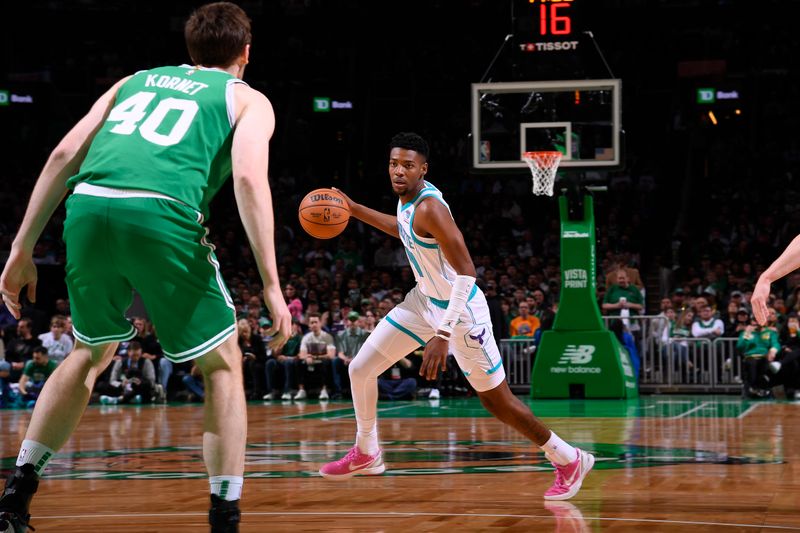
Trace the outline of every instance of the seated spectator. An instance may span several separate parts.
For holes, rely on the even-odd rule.
[[[372,332],[376,328],[377,321],[375,313],[371,310],[367,310],[364,315],[363,326],[364,331],[368,334]]]
[[[57,315],[51,319],[50,326],[50,331],[42,334],[38,337],[44,347],[47,349],[50,360],[54,362],[59,365],[63,360],[72,350],[74,344],[71,338],[65,334],[66,323],[65,316]]]
[[[295,379],[295,366],[303,336],[302,326],[298,320],[292,318],[292,333],[286,344],[271,356],[267,361],[265,367],[266,387],[267,393],[262,399],[267,400],[276,400],[279,396],[283,400],[292,400],[291,390]],[[283,393],[281,396],[278,392],[281,380],[283,385]]]
[[[767,321],[765,327],[773,331],[778,332],[781,326],[781,318],[777,311],[774,307],[770,306],[767,311]]]
[[[284,296],[288,307],[292,317],[302,321],[303,319],[303,303],[297,295],[296,292],[296,287],[292,284],[286,284],[284,290]]]
[[[128,346],[127,357],[116,360],[111,371],[110,381],[102,386],[100,402],[104,404],[133,403],[151,402],[155,381],[155,371],[151,360],[144,358],[141,345],[136,341],[131,341]]]
[[[512,338],[523,338],[528,337],[533,338],[540,326],[540,322],[538,318],[530,313],[530,306],[525,300],[518,305],[518,316],[511,320],[509,327],[509,331]]]
[[[696,338],[703,338],[713,340],[721,336],[724,332],[725,328],[722,320],[714,317],[713,311],[710,306],[706,305],[700,308],[700,317],[692,325],[692,336]]]
[[[26,362],[32,359],[33,352],[34,348],[41,346],[41,341],[32,335],[32,319],[22,318],[16,323],[16,336],[6,340],[5,351],[5,360],[10,366],[10,374],[9,378],[11,382],[17,382],[20,378]]]
[[[739,308],[735,302],[731,301],[727,304],[725,316],[722,319],[724,327],[723,337],[738,337],[740,330],[738,329],[740,325],[739,318]],[[746,321],[747,310],[742,309]]]
[[[134,317],[133,324],[137,331],[137,335],[132,340],[139,342],[142,348],[142,357],[152,361],[158,375],[158,383],[161,387],[156,387],[158,394],[158,401],[165,402],[169,391],[169,380],[174,370],[174,364],[163,355],[163,350],[157,338],[154,327],[150,321],[141,317]]]
[[[390,311],[396,306],[395,302],[390,298],[383,298],[378,304],[377,308],[378,312],[378,317],[382,319],[383,317],[387,316]]]
[[[392,401],[399,400],[413,400],[416,396],[417,381],[413,375],[408,375],[409,371],[413,372],[413,364],[408,358],[404,357],[383,373],[377,379],[379,395],[379,399]],[[403,371],[407,374],[404,376]]]
[[[743,292],[735,290],[730,293],[730,301],[735,303],[740,309],[745,308],[748,313],[750,312],[749,303],[745,300]]]
[[[659,343],[664,335],[664,330],[670,328],[670,319],[667,318],[666,311],[673,308],[672,300],[669,298],[662,298],[660,302],[660,312],[655,320],[653,320],[649,331],[651,338],[654,338]],[[673,320],[674,318],[674,312],[673,314]]]
[[[787,396],[796,398],[800,397],[800,320],[793,310],[788,316],[786,324],[782,329],[779,337],[781,348],[775,361],[769,363],[769,370],[776,375],[777,383],[784,386],[784,391]]]
[[[248,319],[240,319],[237,321],[238,335],[238,342],[242,355],[243,371],[246,389],[248,381],[250,385],[248,399],[257,399],[262,397],[264,386],[262,382],[265,374],[265,366],[267,358],[265,347],[260,335],[254,332]]]
[[[670,321],[670,327],[665,330],[662,339],[662,356],[665,361],[672,361],[671,368],[678,370],[682,369],[686,371],[693,369],[693,365],[689,358],[689,341],[687,340],[691,335],[691,329],[694,318],[694,313],[690,308],[686,308],[681,314],[676,316],[675,311],[671,309],[667,310],[666,314]]]
[[[306,388],[315,372],[321,374],[322,386],[319,396],[320,401],[330,399],[327,390],[332,372],[332,361],[336,355],[336,349],[333,337],[328,333],[323,331],[321,325],[321,316],[317,313],[310,313],[307,318],[310,331],[302,339],[298,356],[298,379],[298,391],[293,400],[303,400],[307,398]]]
[[[49,359],[48,352],[43,346],[39,346],[33,349],[32,359],[27,361],[24,368],[18,384],[20,398],[27,407],[32,408],[35,404],[44,386],[46,381],[55,370],[57,366],[56,362]]]
[[[778,336],[776,332],[765,327],[759,327],[754,318],[748,327],[741,333],[737,342],[737,350],[743,355],[743,396],[752,398],[756,397],[763,398],[769,395],[768,390],[770,385],[767,370],[768,364],[774,360],[780,348]]]
[[[368,335],[359,325],[361,317],[357,311],[351,311],[347,316],[347,328],[336,335],[335,342],[337,355],[333,362],[333,373],[334,393],[333,398],[337,399],[341,397],[346,385],[349,391],[349,383],[348,368],[350,363],[362,346]]]
[[[182,380],[184,384],[189,392],[189,395],[186,400],[190,402],[197,400],[204,400],[204,385],[202,372],[194,362],[193,363],[189,373],[183,376]]]

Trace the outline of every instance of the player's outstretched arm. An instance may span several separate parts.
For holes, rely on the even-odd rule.
[[[399,232],[397,226],[397,217],[377,211],[355,202],[351,199],[342,191],[336,188],[332,188],[344,196],[347,202],[352,216],[394,237],[399,238]]]
[[[264,284],[264,300],[271,313],[273,322],[268,334],[274,336],[269,347],[276,349],[285,344],[291,333],[291,316],[283,296],[277,271],[274,240],[274,220],[272,198],[268,178],[269,142],[274,130],[275,120],[273,109],[268,99],[263,94],[239,83],[235,89],[238,112],[232,146],[232,169],[234,189],[238,210]]]
[[[767,303],[770,293],[771,283],[800,268],[800,234],[794,238],[794,239],[783,252],[761,275],[754,289],[751,299],[751,305],[757,322],[761,325],[766,324],[767,314]]]
[[[21,306],[19,296],[22,289],[27,286],[27,294],[30,301],[34,302],[37,276],[35,266],[32,260],[33,249],[45,226],[67,192],[66,181],[78,171],[97,132],[105,121],[114,102],[118,88],[130,77],[126,77],[118,82],[97,100],[90,110],[64,137],[50,155],[34,187],[29,203],[19,230],[13,242],[10,255],[0,279],[0,290],[4,301],[11,312],[16,318],[20,317]]]

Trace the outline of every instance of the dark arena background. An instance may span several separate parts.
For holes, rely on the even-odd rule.
[[[540,496],[552,482],[553,468],[540,449],[488,414],[453,359],[433,382],[418,376],[422,350],[407,355],[412,368],[393,368],[384,378],[413,378],[406,395],[381,397],[377,412],[387,473],[335,483],[318,476],[318,468],[351,448],[356,425],[345,369],[332,383],[311,378],[301,395],[296,378],[268,379],[279,354],[263,347],[270,322],[259,276],[229,181],[213,201],[207,227],[243,330],[256,346],[242,345],[249,421],[241,531],[596,531],[733,532],[800,531],[800,271],[773,283],[768,324],[778,344],[773,363],[755,365],[742,340],[752,329],[751,295],[759,276],[800,232],[800,140],[800,49],[795,0],[471,0],[458,1],[254,0],[237,2],[252,19],[253,40],[244,80],[271,100],[276,118],[269,163],[279,276],[296,321],[286,355],[298,349],[311,313],[320,313],[324,329],[335,338],[353,324],[365,337],[416,283],[402,243],[353,218],[340,237],[317,241],[301,229],[296,211],[304,195],[319,187],[336,187],[371,208],[394,214],[398,206],[387,172],[388,142],[396,132],[415,131],[430,143],[428,180],[442,190],[471,255],[488,303],[509,386],[529,408],[565,439],[594,454],[598,462],[575,499],[546,503]],[[182,26],[199,1],[5,1],[0,8],[0,262],[5,264],[37,176],[56,144],[107,89],[124,76],[157,66],[189,63]],[[98,388],[74,436],[49,464],[31,510],[36,531],[206,532],[208,484],[202,460],[202,388],[188,362],[167,370],[147,310],[137,296],[128,314],[156,375],[148,395],[117,404]],[[19,322],[0,304],[0,364],[30,360],[30,347],[55,324],[71,336],[61,204],[33,251],[39,277],[36,303],[26,302]],[[593,202],[594,236],[590,272],[591,306],[567,306],[565,280],[588,281],[565,270],[561,189],[573,201]],[[603,354],[579,340],[558,351],[552,365],[541,358],[541,338],[570,317],[571,309],[597,316],[628,355]],[[11,474],[32,410],[18,388],[19,375],[0,368],[0,469]],[[556,149],[564,153],[553,197],[532,195],[531,171],[519,161],[522,151]],[[607,372],[624,372],[630,359],[635,371],[627,394],[603,393]],[[613,307],[625,293],[641,300],[641,312]],[[564,383],[557,393],[543,392],[542,384]],[[117,359],[129,357],[123,342]]]

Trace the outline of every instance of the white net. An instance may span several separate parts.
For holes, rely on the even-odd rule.
[[[527,164],[531,170],[533,182],[533,193],[536,195],[544,195],[553,196],[554,185],[556,172],[562,156],[562,153],[558,151],[542,151],[538,152],[527,152],[522,154],[522,158]]]

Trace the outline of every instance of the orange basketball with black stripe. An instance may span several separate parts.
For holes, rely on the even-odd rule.
[[[341,193],[329,188],[321,188],[309,192],[300,203],[299,210],[299,216],[300,224],[307,233],[318,239],[328,239],[338,236],[347,226],[350,216],[349,206]]]

